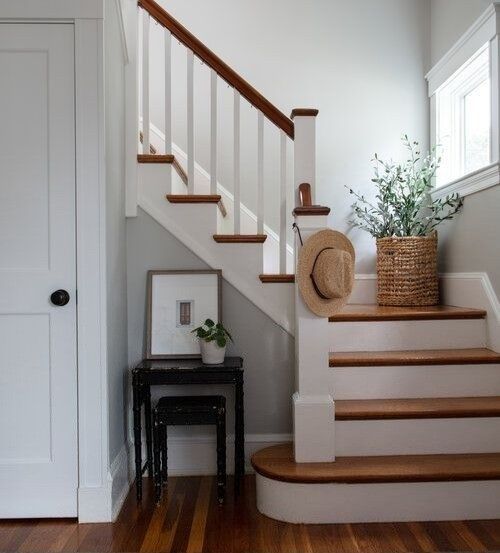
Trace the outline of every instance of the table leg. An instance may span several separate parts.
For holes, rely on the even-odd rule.
[[[242,378],[236,382],[235,389],[235,493],[238,494],[240,490],[241,482],[244,475],[244,464],[245,460],[244,447],[244,401],[243,378]]]
[[[134,438],[135,460],[136,492],[136,497],[139,502],[142,498],[142,453],[141,430],[141,386],[136,375],[133,375],[133,422]]]
[[[153,449],[152,426],[151,392],[151,387],[148,385],[144,387],[145,422],[146,438],[147,459],[148,475],[151,479],[153,476]]]

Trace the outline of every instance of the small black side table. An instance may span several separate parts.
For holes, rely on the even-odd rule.
[[[145,411],[145,420],[147,455],[146,465],[149,477],[153,477],[153,452],[152,429],[151,386],[164,385],[221,384],[234,385],[235,391],[235,492],[239,492],[241,480],[244,475],[244,394],[243,359],[239,357],[227,357],[221,365],[203,365],[200,359],[190,359],[176,358],[165,360],[144,360],[132,370],[134,433],[136,488],[137,499],[142,500],[142,476],[143,472],[142,455],[141,417],[143,404]]]

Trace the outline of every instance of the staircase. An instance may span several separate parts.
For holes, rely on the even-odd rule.
[[[330,319],[330,347],[328,380],[334,402],[331,413],[334,461],[296,463],[292,444],[267,448],[253,455],[252,464],[257,473],[259,510],[271,517],[292,522],[326,523],[497,518],[500,514],[500,354],[486,348],[485,310],[443,306],[420,308],[395,308],[370,305],[348,305],[343,311]]]
[[[315,121],[317,110],[301,108],[293,110],[289,118],[285,115],[209,49],[153,0],[139,0],[137,40],[139,53],[136,62],[140,93],[134,101],[138,109],[137,117],[128,126],[128,143],[140,147],[136,166],[131,165],[127,173],[127,214],[134,217],[138,205],[209,264],[222,269],[225,278],[290,334],[294,333],[293,296],[293,247],[287,243],[287,234],[291,237],[291,198],[301,182],[308,182],[314,191],[315,171]],[[249,158],[242,137],[248,133],[242,115],[250,109],[255,112],[255,181],[249,186],[242,174],[242,163]],[[159,130],[151,120],[151,86],[156,83],[159,69],[164,73],[164,130]],[[172,113],[186,110],[186,153],[173,140]],[[227,124],[221,125],[221,109],[228,109],[225,85],[232,90],[230,140],[233,152],[219,151],[223,134],[228,132]],[[205,168],[196,162],[195,137],[204,133],[209,155],[209,166]],[[206,98],[205,110],[210,114],[209,128],[197,128],[195,96]],[[152,65],[151,46],[158,43],[158,26],[162,33],[164,63],[161,68]],[[226,187],[219,180],[221,155],[232,160],[232,182]],[[174,105],[175,96],[172,86],[181,78],[186,84],[186,96],[182,106]],[[185,75],[174,74],[174,48],[176,55],[185,56]],[[268,153],[268,142],[279,144],[279,154],[273,156]],[[271,213],[267,203],[275,204],[278,199],[277,212]],[[242,200],[244,195],[254,207],[250,209]],[[267,177],[271,164],[274,180]],[[293,174],[288,168],[293,163]]]
[[[314,523],[465,519],[500,517],[500,355],[487,346],[499,342],[486,310],[443,305],[425,308],[395,308],[353,303],[329,320],[317,317],[307,309],[294,282],[295,251],[301,249],[296,236],[294,246],[286,242],[293,216],[304,239],[327,226],[329,208],[312,205],[315,185],[315,124],[317,109],[295,109],[288,118],[152,0],[139,0],[138,52],[136,67],[141,93],[134,103],[140,107],[128,126],[128,144],[132,144],[134,160],[127,172],[127,215],[134,216],[138,205],[211,266],[222,269],[224,277],[286,331],[296,336],[296,392],[293,397],[294,443],[275,446],[255,453],[251,461],[257,474],[258,510],[279,520]],[[164,55],[164,131],[160,131],[150,119],[150,73],[151,21],[161,26]],[[195,150],[195,59],[204,63],[207,106],[211,118],[208,130],[209,168],[198,165]],[[232,96],[232,178],[231,187],[219,180],[220,84],[229,86]],[[242,185],[242,109],[246,106],[256,110],[256,181],[249,190]],[[172,78],[186,81],[186,152],[172,140]],[[274,132],[279,149],[275,182],[264,178],[267,160],[264,137]],[[172,76],[172,51],[174,38],[185,50],[186,74]],[[269,218],[268,197],[279,197],[277,217]],[[253,210],[241,200],[249,197]]]

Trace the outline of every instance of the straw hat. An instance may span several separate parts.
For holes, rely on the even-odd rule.
[[[353,288],[355,253],[351,242],[345,235],[337,231],[327,229],[318,232],[308,238],[300,250],[297,271],[298,286],[302,296],[309,309],[319,316],[328,317],[339,311],[347,302]]]

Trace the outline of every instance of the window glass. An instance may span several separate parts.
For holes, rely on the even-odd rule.
[[[482,48],[436,91],[436,142],[441,159],[441,164],[436,177],[436,185],[441,186],[489,164],[490,160],[490,136],[491,132],[490,93],[489,49],[488,44]]]

